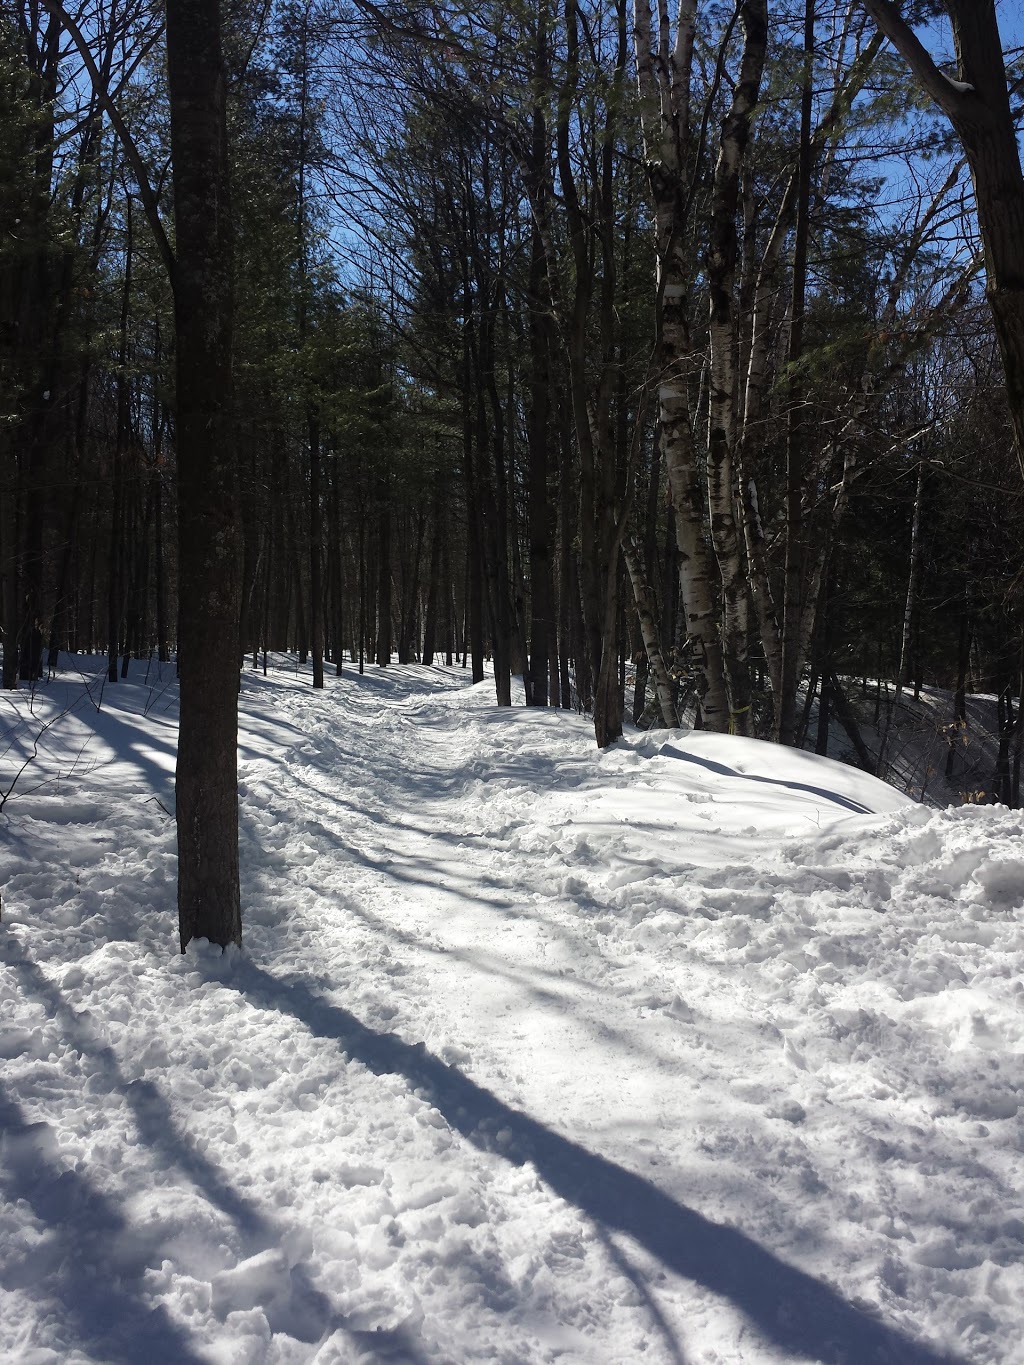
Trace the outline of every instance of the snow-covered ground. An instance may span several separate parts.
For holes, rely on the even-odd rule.
[[[173,802],[175,689],[171,672],[133,666],[132,682],[101,690],[72,676],[0,704],[0,796],[43,723],[56,716],[0,817],[0,1358],[21,1365],[238,1365],[369,1362],[572,1362],[758,1365],[762,1362],[1024,1362],[1024,870],[1021,814],[991,807],[930,811],[846,766],[744,740],[683,732],[635,734],[599,755],[585,720],[557,712],[501,711],[458,670],[394,667],[334,680],[318,695],[299,671],[245,675],[240,753],[245,951],[176,950]]]

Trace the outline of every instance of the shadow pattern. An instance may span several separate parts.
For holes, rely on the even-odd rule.
[[[17,1100],[0,1085],[0,1192],[11,1201],[23,1199],[50,1234],[32,1257],[11,1263],[2,1281],[4,1288],[27,1290],[40,1302],[42,1315],[60,1319],[70,1347],[86,1348],[111,1365],[208,1365],[209,1360],[160,1307],[151,1307],[140,1285],[145,1268],[162,1261],[161,1234],[142,1234],[81,1172],[64,1168],[50,1124],[30,1120]],[[98,1064],[105,1087],[126,1101],[142,1143],[166,1166],[175,1168],[238,1229],[245,1257],[280,1244],[286,1229],[233,1186],[216,1163],[198,1150],[159,1087],[147,1079],[127,1080],[113,1049],[99,1040],[31,958],[9,954],[5,962],[19,975],[24,992],[41,1000],[50,1016],[60,1020],[64,1039]],[[271,1328],[312,1346],[340,1330],[352,1344],[375,1350],[374,1358],[402,1365],[427,1365],[428,1357],[405,1324],[386,1331],[367,1331],[336,1311],[300,1263],[292,1267],[286,1294],[263,1306]]]
[[[347,1010],[328,1001],[299,980],[283,980],[249,962],[240,962],[236,970],[222,980],[262,1007],[289,1013],[320,1037],[337,1040],[348,1056],[378,1074],[399,1074],[445,1117],[446,1121],[476,1147],[499,1154],[517,1164],[532,1163],[550,1188],[604,1228],[633,1238],[668,1269],[725,1298],[750,1319],[766,1340],[798,1359],[810,1359],[826,1365],[958,1365],[957,1358],[937,1351],[854,1307],[835,1290],[773,1255],[739,1230],[714,1223],[657,1188],[653,1183],[594,1153],[513,1108],[428,1051],[423,1044],[408,1044],[394,1034],[376,1033]]]
[[[714,760],[693,754],[667,743],[659,751],[659,756],[668,756],[692,763],[718,775],[804,792],[820,798],[857,814],[872,814],[870,808],[850,798],[825,788],[790,780],[740,772]]]
[[[8,1201],[25,1200],[47,1233],[29,1261],[11,1265],[4,1276],[4,1288],[28,1290],[39,1300],[49,1293],[51,1301],[42,1311],[59,1315],[69,1336],[66,1346],[82,1346],[114,1365],[207,1365],[193,1350],[185,1333],[171,1320],[162,1306],[151,1308],[142,1294],[139,1275],[126,1263],[116,1277],[109,1274],[118,1243],[134,1238],[124,1217],[111,1200],[77,1171],[66,1169],[47,1149],[55,1146],[48,1124],[30,1121],[14,1097],[0,1083],[0,1148],[3,1154],[0,1187]],[[135,1250],[131,1259],[137,1267],[147,1262]],[[59,1290],[59,1303],[53,1295],[54,1287]]]

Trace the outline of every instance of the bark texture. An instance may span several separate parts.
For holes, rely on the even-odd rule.
[[[707,264],[710,301],[709,335],[711,344],[707,476],[712,541],[721,574],[723,659],[728,693],[730,730],[743,735],[751,734],[751,689],[748,657],[749,601],[742,542],[735,512],[734,483],[734,453],[740,425],[739,328],[735,296],[735,282],[738,245],[737,218],[741,174],[759,94],[767,47],[767,8],[764,0],[749,0],[740,7],[744,41],[738,79],[723,127],[715,177]]]
[[[650,192],[654,209],[658,276],[659,331],[657,381],[662,448],[671,495],[679,554],[680,593],[686,619],[688,663],[697,679],[705,725],[714,730],[728,729],[729,713],[722,644],[717,625],[716,584],[704,532],[705,502],[694,443],[687,379],[692,359],[688,319],[691,268],[684,247],[686,184],[690,146],[690,83],[697,12],[695,0],[681,0],[676,20],[674,42],[667,0],[658,0],[657,37],[652,32],[651,0],[634,0],[634,22],[640,107]]]
[[[237,801],[237,709],[241,575],[241,533],[232,405],[232,235],[228,185],[224,74],[218,0],[167,0],[167,40],[176,236],[175,290],[180,617],[179,626],[180,726],[176,781],[179,874],[177,879],[181,950],[196,936],[224,945],[241,942]]]

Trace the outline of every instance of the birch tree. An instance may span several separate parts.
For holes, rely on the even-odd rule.
[[[680,558],[680,594],[685,615],[689,658],[700,680],[700,700],[706,726],[712,729],[728,729],[730,704],[727,692],[723,649],[718,624],[714,567],[705,538],[704,496],[690,408],[689,385],[697,358],[690,334],[689,303],[694,284],[694,264],[687,251],[686,224],[695,152],[691,124],[691,86],[697,9],[696,0],[681,0],[673,22],[668,0],[657,0],[657,32],[653,31],[651,0],[634,0],[634,25],[640,112],[649,185],[654,214],[657,270],[657,346],[655,364],[662,448],[671,494]]]

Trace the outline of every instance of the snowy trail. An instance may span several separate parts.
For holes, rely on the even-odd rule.
[[[173,952],[172,708],[132,686],[52,727],[28,794],[11,800],[0,853],[5,908],[0,937],[0,1182],[0,1358],[13,1361],[412,1362],[863,1362],[1024,1362],[1024,1202],[1020,1107],[1024,1099],[1024,872],[1019,814],[986,808],[930,813],[851,769],[746,741],[701,735],[637,735],[599,756],[584,721],[557,713],[500,712],[456,670],[391,669],[333,681],[318,695],[300,675],[246,676],[240,758],[246,953]],[[91,765],[47,785],[86,739]]]

